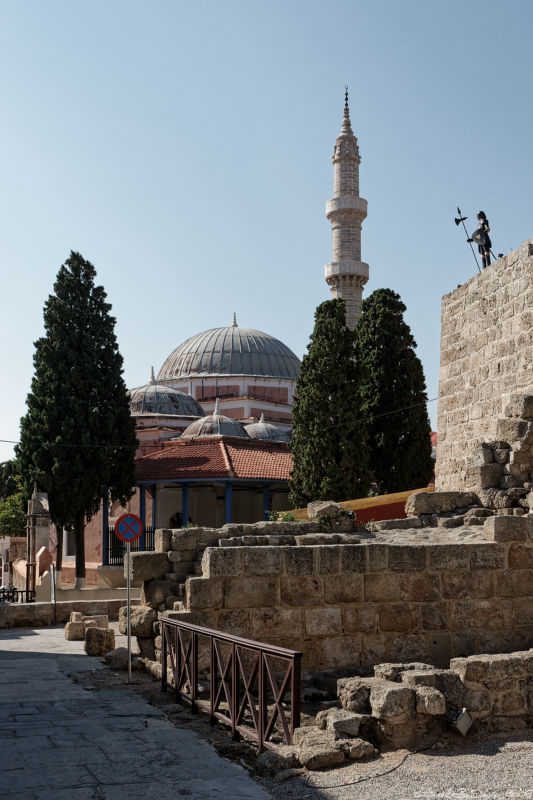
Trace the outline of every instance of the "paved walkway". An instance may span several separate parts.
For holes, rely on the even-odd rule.
[[[86,691],[67,676],[70,671],[103,670],[100,660],[84,655],[81,642],[67,642],[58,628],[0,630],[0,798],[23,800],[175,800],[182,797],[191,800],[218,800],[233,798],[249,800],[268,800],[269,796],[249,776],[244,769],[218,756],[214,750],[190,731],[177,729],[161,711],[151,706],[140,696],[129,689]],[[117,646],[123,642],[117,636]]]

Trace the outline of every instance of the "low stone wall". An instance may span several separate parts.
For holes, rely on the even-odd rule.
[[[120,606],[124,605],[124,599],[116,599],[112,600],[98,600],[59,602],[55,604],[45,602],[0,604],[0,628],[27,627],[38,627],[63,623],[68,621],[72,612],[80,612],[84,615],[104,614],[108,615],[109,619],[118,620]]]
[[[355,665],[369,667],[383,661],[423,661],[445,666],[451,657],[480,653],[503,652],[527,648],[533,640],[533,516],[492,516],[476,526],[448,530],[438,528],[386,531],[352,544],[270,544],[270,536],[243,537],[239,546],[229,546],[231,539],[220,539],[220,547],[206,547],[202,562],[202,574],[186,579],[184,600],[174,603],[174,610],[163,612],[171,617],[301,651],[305,670]],[[303,536],[304,541],[328,541],[326,534]]]

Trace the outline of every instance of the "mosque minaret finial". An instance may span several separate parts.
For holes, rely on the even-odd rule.
[[[153,365],[151,368],[150,383],[151,384],[155,384],[156,382]]]
[[[333,242],[333,261],[325,267],[325,277],[334,298],[343,298],[346,303],[346,325],[352,329],[359,318],[363,287],[369,279],[369,265],[361,261],[361,225],[367,214],[367,201],[359,197],[359,170],[360,158],[358,144],[351,127],[348,99],[348,87],[345,86],[345,104],[341,130],[335,144],[333,156],[334,172],[334,197],[326,203],[326,215],[332,226]]]
[[[234,312],[233,315],[232,327],[238,327],[236,316],[236,312]]]

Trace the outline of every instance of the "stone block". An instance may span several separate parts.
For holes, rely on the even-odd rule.
[[[213,608],[223,608],[224,596],[223,578],[189,577],[185,583],[186,601],[187,608],[192,611]],[[238,581],[243,579],[236,578],[234,579],[228,579],[231,586],[234,581]],[[247,606],[249,597],[242,597],[242,600]],[[254,605],[253,597],[250,597],[250,605]]]
[[[524,420],[533,421],[533,395],[515,394],[510,397],[510,398],[504,412],[506,417],[515,417]]]
[[[278,579],[273,576],[247,576],[225,579],[224,587],[221,586],[220,591],[224,600],[224,608],[253,608],[272,607],[278,605]],[[210,594],[209,598],[214,607],[222,608],[219,594],[216,604]],[[189,579],[188,584],[194,579]]]
[[[528,424],[526,420],[511,418],[498,418],[496,425],[496,434],[498,438],[510,443],[516,442],[524,437],[527,432]]]
[[[277,575],[281,574],[283,567],[283,554],[279,547],[265,546],[258,548],[245,548],[241,551],[243,559],[243,571],[245,575]],[[235,552],[240,553],[236,547]],[[226,549],[224,552],[231,552]],[[237,572],[229,574],[239,574]]]
[[[311,575],[315,574],[314,559],[315,552],[313,547],[284,547],[283,549],[285,568],[287,575]]]
[[[65,639],[69,641],[83,641],[85,637],[85,628],[83,622],[74,621],[66,623],[64,631]]]
[[[146,658],[150,660],[155,660],[155,650],[154,639],[150,637],[137,637],[137,641],[141,657]]]
[[[368,547],[363,545],[344,545],[341,549],[341,565],[340,563],[341,572],[349,573],[366,571],[366,560]]]
[[[491,516],[486,519],[484,523],[483,530],[484,536],[487,541],[497,542],[520,541],[525,541],[528,537],[528,528],[526,520],[520,516]]]
[[[131,606],[131,629],[132,635],[143,638],[152,637],[153,625],[157,620],[157,612],[149,606]],[[123,634],[127,634],[127,607],[122,607],[119,612],[119,631]]]
[[[463,508],[476,504],[476,495],[470,492],[436,492],[420,491],[412,494],[408,497],[405,506],[405,511],[407,516],[419,516],[423,514],[429,514],[452,511],[458,508]]]
[[[388,658],[395,661],[411,661],[429,659],[428,635],[424,633],[404,633],[388,640]]]
[[[72,611],[70,615],[69,621],[72,622],[76,622],[78,623],[83,621],[83,616],[81,612],[76,612]]]
[[[305,610],[305,625],[306,633],[311,636],[332,636],[330,635],[342,632],[342,613],[340,608],[314,608]]]
[[[217,613],[216,622],[213,626],[217,629],[229,634],[240,636],[244,638],[252,638],[252,628],[250,616],[260,612],[260,610],[236,609],[227,610],[223,609]]]
[[[365,548],[367,552],[367,566],[368,572],[382,572],[388,570],[388,545],[374,542],[370,542]]]
[[[338,740],[338,743],[350,760],[357,760],[375,755],[377,751],[371,743],[360,738],[350,739]]]
[[[323,599],[323,579],[317,576],[289,576],[280,578],[280,595],[282,605],[295,606],[301,606],[318,605],[322,603]]]
[[[505,550],[503,545],[499,543],[489,543],[485,544],[479,543],[472,543],[470,546],[470,569],[475,570],[481,569],[498,570],[505,568]]]
[[[87,655],[94,656],[102,656],[115,648],[115,635],[113,630],[108,628],[91,627],[86,630],[84,648]]]
[[[298,748],[297,755],[299,761],[301,765],[309,770],[314,770],[329,767],[334,767],[345,763],[346,757],[342,747],[334,740],[334,735],[328,732],[321,731],[316,728],[307,727],[294,730],[293,739]]]
[[[434,673],[436,668],[428,663],[416,662],[398,663],[384,663],[376,664],[374,668],[375,676],[380,679],[393,682],[402,681],[404,673],[416,672]],[[429,683],[426,685],[434,685],[434,683]]]
[[[162,553],[167,553],[171,548],[172,530],[168,529],[156,529],[154,536],[154,546],[155,552]]]
[[[236,547],[226,548],[219,548],[207,547],[202,558],[202,570],[203,576],[209,578],[219,576],[234,576],[241,575],[243,570],[242,566],[243,562],[243,548]],[[264,548],[258,548],[258,555],[263,553]]]
[[[145,581],[141,590],[140,601],[141,605],[146,605],[156,609],[170,596],[176,593],[178,587],[176,581],[160,580],[153,580],[149,581]]]
[[[156,578],[160,578],[170,571],[170,564],[166,552],[162,553],[156,552],[132,552],[130,559],[130,576],[132,582],[138,583]],[[124,566],[124,574],[127,579],[126,568],[126,563]]]
[[[295,609],[266,608],[268,609],[250,609],[251,636],[254,640],[264,642],[272,642],[276,640],[289,638],[299,638],[302,633],[301,614],[300,610]]]
[[[377,529],[381,531],[390,530],[411,529],[422,528],[422,522],[418,516],[408,516],[410,517],[388,520],[384,520],[376,522]]]
[[[474,571],[458,570],[460,571],[443,572],[441,576],[442,586],[442,594],[444,599],[460,599],[473,598],[486,599],[494,596],[494,573],[486,571]],[[470,560],[470,552],[468,554]]]
[[[403,545],[393,545],[389,545],[388,564],[390,570],[396,572],[417,572],[424,571],[426,567],[427,555],[427,547],[423,546]]]
[[[502,597],[526,597],[533,596],[533,570],[523,569],[516,569],[499,572],[496,577],[496,592]]]
[[[354,737],[358,736],[360,727],[362,721],[367,721],[370,717],[359,714],[343,709],[334,708],[329,710],[326,719],[325,730],[334,732],[336,739],[348,737]]]
[[[324,602],[328,604],[347,603],[354,603],[361,602],[363,598],[363,575],[356,573],[345,573],[335,576],[326,575],[323,579],[324,591]]]
[[[440,599],[441,594],[440,589],[440,582],[439,575],[432,573],[417,573],[413,575],[407,574],[403,574],[399,576],[399,601],[422,602],[433,602]]]
[[[417,605],[406,603],[388,603],[380,605],[378,610],[379,616],[379,628],[383,631],[405,632],[407,633],[420,629],[421,624],[420,607]]]
[[[502,473],[502,466],[496,463],[475,467],[472,471],[476,473],[476,485],[480,487],[480,489],[487,489],[499,487],[500,480]]]
[[[172,533],[170,545],[170,549],[177,551],[184,550],[186,551],[191,550],[196,550],[199,542],[199,535],[197,530],[185,528],[187,529],[184,529],[173,530]]]
[[[362,632],[366,633],[373,632],[377,632],[378,628],[378,621],[377,606],[366,603],[356,607],[347,607],[345,610],[345,628],[347,632]]]
[[[428,550],[428,565],[429,569],[438,570],[467,570],[470,566],[470,550],[468,545],[463,543],[449,544],[434,543]]]
[[[340,557],[341,547],[338,545],[333,545],[322,545],[317,547],[318,561],[318,574],[323,575],[337,575],[340,571]]]
[[[459,516],[443,517],[439,517],[437,520],[437,527],[446,529],[462,527],[464,523],[464,516],[460,515]]]
[[[517,598],[512,600],[514,625],[523,626],[533,627],[533,598]]]
[[[405,685],[413,689],[420,687],[436,688],[436,670],[430,668],[427,664],[425,669],[419,669],[405,670],[400,674],[401,682]]]
[[[431,603],[424,603],[421,607],[422,628],[426,631],[431,631],[446,630],[448,626],[447,614],[448,608],[448,604],[443,602],[435,602]]]
[[[121,671],[128,669],[128,650],[124,647],[119,647],[105,653],[105,661],[111,670]]]
[[[446,711],[446,706],[445,699],[442,693],[436,689],[426,686],[421,686],[416,688],[415,692],[416,702],[416,713],[434,716],[443,715]]]
[[[368,574],[364,576],[364,601],[377,602],[397,601],[399,598],[399,576],[388,573],[378,573],[374,574]]]
[[[337,690],[340,704],[343,709],[362,714],[366,714],[370,713],[370,708],[369,701],[372,682],[376,680],[371,678],[351,677],[339,679],[337,683]]]
[[[339,504],[332,501],[319,501],[321,500],[308,503],[307,508],[307,515],[309,520],[317,520],[320,516],[330,517],[337,517],[345,509]]]
[[[412,719],[414,712],[414,692],[409,687],[399,684],[375,679],[370,691],[370,703],[371,711],[373,716],[392,725],[408,723]]]
[[[85,628],[89,627],[92,622],[92,627],[109,628],[108,619],[108,615],[87,615],[82,617],[82,621]]]

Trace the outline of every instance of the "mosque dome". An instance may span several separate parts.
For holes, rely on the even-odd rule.
[[[228,436],[249,439],[248,435],[243,425],[235,419],[225,416],[220,413],[219,401],[217,397],[215,404],[215,409],[212,414],[205,416],[200,420],[196,420],[187,427],[180,438],[190,438],[197,437],[201,438],[219,436]]]
[[[265,422],[263,413],[258,421],[257,423],[251,423],[244,426],[247,434],[251,439],[260,440],[280,442],[289,442],[291,438],[291,431],[287,429],[283,429],[272,423]]]
[[[203,417],[205,412],[198,402],[191,396],[165,385],[159,384],[155,379],[152,367],[150,382],[147,384],[129,391],[130,412],[134,416],[146,414],[155,414],[165,416],[177,415],[184,416]]]
[[[158,380],[185,379],[189,377],[202,376],[222,377],[228,375],[240,375],[261,376],[295,380],[299,374],[300,362],[296,355],[282,342],[266,333],[250,328],[238,327],[234,314],[233,324],[227,327],[211,329],[190,338],[174,350],[168,357],[158,373]]]

